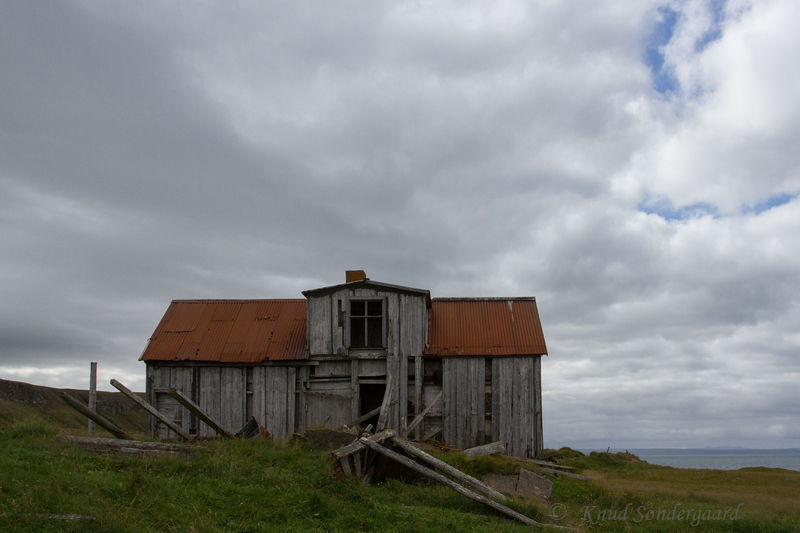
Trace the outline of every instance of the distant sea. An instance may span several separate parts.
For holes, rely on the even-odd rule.
[[[737,448],[727,449],[707,449],[633,449],[627,450],[649,463],[680,468],[733,470],[746,467],[764,467],[779,468],[800,471],[800,449],[741,449]]]

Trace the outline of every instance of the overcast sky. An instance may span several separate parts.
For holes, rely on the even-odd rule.
[[[171,299],[300,297],[301,290],[343,282],[345,268],[364,268],[374,280],[430,289],[433,296],[536,296],[550,354],[543,361],[545,445],[583,447],[800,446],[800,70],[800,3],[795,0],[482,2],[170,2],[0,1],[0,377],[51,386],[87,388],[89,361],[98,361],[102,389],[112,377],[143,391],[145,368],[138,358]]]

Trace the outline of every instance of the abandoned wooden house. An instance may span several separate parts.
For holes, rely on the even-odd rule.
[[[168,395],[170,388],[178,388],[229,431],[237,431],[252,415],[277,439],[319,425],[341,428],[386,403],[386,425],[404,434],[414,419],[418,420],[408,436],[418,439],[439,436],[443,442],[461,449],[482,444],[489,439],[507,442],[507,454],[534,458],[542,448],[541,356],[547,353],[535,299],[531,297],[507,298],[431,298],[430,291],[372,281],[361,271],[347,271],[346,283],[304,291],[302,299],[220,300],[173,300],[140,358],[146,363],[146,400],[190,434],[213,437],[214,431]],[[171,430],[151,416],[148,433],[161,438],[175,437]]]

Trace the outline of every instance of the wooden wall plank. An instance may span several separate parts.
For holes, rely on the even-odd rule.
[[[286,367],[286,392],[284,398],[284,403],[286,406],[286,413],[287,413],[284,439],[294,433],[297,425],[296,414],[295,396],[297,377],[297,367]]]
[[[320,296],[316,296],[307,300],[307,339],[310,355],[324,355],[332,353],[332,342],[333,328],[335,325],[335,315],[332,308],[330,295],[324,295]]]
[[[244,425],[245,397],[244,368],[240,367],[220,367],[220,401],[221,401],[219,422],[224,428],[232,433],[236,432]]]
[[[266,398],[267,394],[266,373],[265,367],[261,366],[255,366],[252,370],[252,376],[251,415],[256,419],[259,424],[264,425],[267,417],[267,409]]]
[[[146,363],[146,399],[149,404],[157,408],[158,408],[154,387],[154,383],[156,368],[153,364]],[[155,432],[156,430],[156,419],[149,415],[146,422],[146,433],[149,438],[156,438]]]
[[[200,384],[199,388],[200,394],[198,404],[203,411],[212,419],[221,422],[220,411],[221,396],[220,375],[220,367],[201,367],[200,376]],[[215,437],[216,433],[212,428],[203,422],[199,422],[198,433],[199,437]]]
[[[192,367],[172,367],[170,375],[170,385],[179,389],[191,400],[193,377]],[[180,419],[179,427],[183,430],[188,433],[191,427],[191,412],[181,405],[176,405],[176,422]]]
[[[453,403],[454,398],[452,396],[454,387],[452,382],[454,378],[449,357],[442,360],[442,398],[441,402],[442,406],[441,416],[442,432],[442,440],[445,442],[452,442],[454,439],[454,432],[452,428],[453,417],[449,416]]]
[[[414,413],[415,417],[422,411],[424,407],[422,402],[424,397],[423,386],[424,382],[423,357],[420,355],[414,357]],[[414,440],[420,440],[424,431],[424,420],[416,427],[414,434]]]
[[[385,304],[384,326],[386,329],[385,335],[386,343],[386,353],[388,357],[399,355],[402,333],[401,329],[402,325],[401,316],[401,308],[400,299],[396,293],[383,293]]]
[[[536,457],[540,457],[543,447],[542,397],[541,374],[541,356],[536,356],[534,361],[535,369],[535,380],[534,384],[535,390],[535,422],[534,426],[535,436],[535,444],[534,448]]]
[[[303,432],[310,426],[308,422],[308,410],[307,399],[305,391],[308,385],[310,370],[308,366],[299,367],[296,388],[296,414],[295,431]],[[287,401],[293,401],[289,397]]]

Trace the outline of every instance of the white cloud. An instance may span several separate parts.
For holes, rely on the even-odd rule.
[[[16,5],[0,23],[1,69],[14,74],[0,90],[0,204],[0,273],[7,282],[0,290],[0,375],[50,385],[83,386],[86,363],[92,358],[136,389],[140,351],[171,298],[298,297],[301,290],[340,281],[343,269],[364,267],[372,279],[430,288],[434,295],[537,295],[550,353],[544,364],[546,443],[689,445],[754,442],[751,435],[766,435],[759,445],[799,445],[788,421],[798,414],[790,384],[798,372],[799,198],[772,197],[800,192],[797,158],[799,77],[792,53],[797,47],[795,3],[776,1],[727,3],[719,18],[706,2],[670,2],[678,15],[674,34],[662,51],[681,88],[667,97],[657,92],[644,55],[660,2],[466,3],[422,5],[398,3],[233,6],[195,3],[126,7],[93,3],[57,4],[49,12]]]

